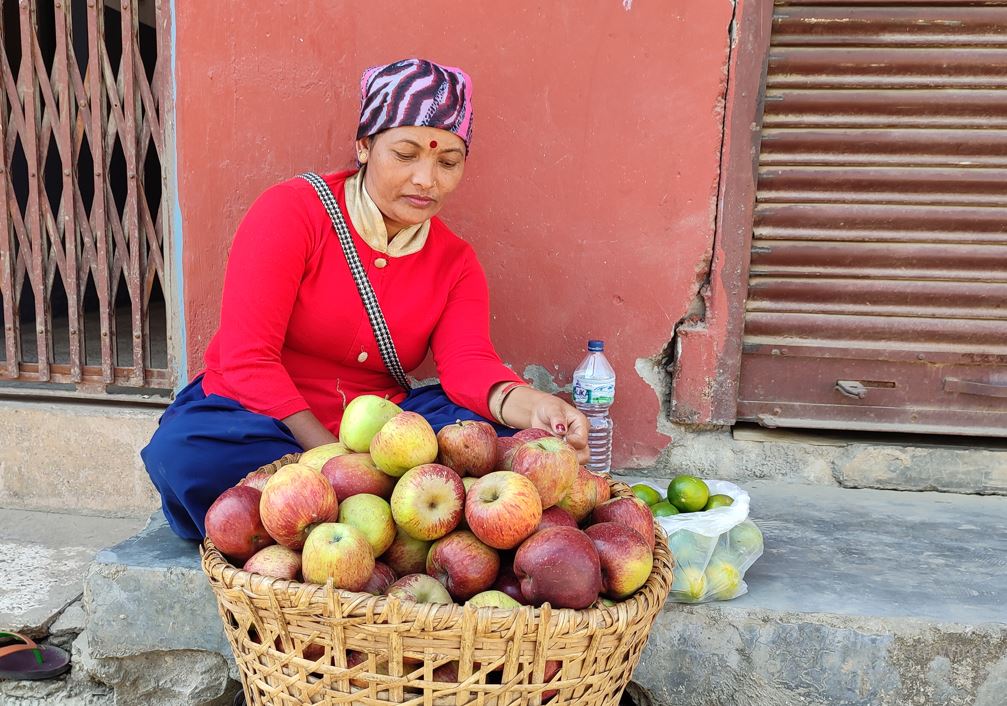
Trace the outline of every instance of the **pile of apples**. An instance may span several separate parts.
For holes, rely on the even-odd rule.
[[[574,450],[563,440],[538,429],[523,430],[511,437],[499,437],[486,422],[460,421],[435,432],[423,417],[376,396],[356,397],[345,409],[338,442],[313,449],[274,473],[254,471],[220,495],[205,515],[206,534],[223,554],[245,570],[275,577],[324,584],[329,580],[341,590],[391,595],[422,603],[462,603],[501,608],[548,603],[555,607],[579,609],[629,598],[647,581],[653,567],[654,521],[648,506],[636,497],[611,498],[607,479],[580,466]]]

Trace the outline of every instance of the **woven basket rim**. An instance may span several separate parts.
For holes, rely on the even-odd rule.
[[[402,620],[429,619],[460,621],[466,611],[478,611],[484,615],[506,618],[518,610],[529,612],[528,618],[537,620],[547,616],[553,618],[572,613],[593,622],[597,621],[605,623],[616,620],[619,613],[625,612],[628,620],[648,613],[643,596],[648,593],[663,593],[662,582],[668,589],[672,583],[674,564],[665,533],[658,523],[654,523],[655,532],[654,565],[646,583],[631,596],[610,606],[596,604],[584,609],[556,608],[547,603],[540,606],[523,605],[519,608],[480,607],[457,603],[445,604],[418,603],[390,596],[348,591],[334,588],[330,580],[324,585],[277,578],[248,572],[231,564],[207,537],[199,547],[202,568],[215,591],[218,583],[228,589],[241,589],[254,595],[265,596],[277,592],[308,599],[309,604],[329,603],[333,594],[356,615],[371,615],[384,612],[389,606],[397,605],[396,612]],[[634,497],[627,484],[607,477],[614,497]],[[290,454],[261,468],[279,467],[295,461],[301,454]]]

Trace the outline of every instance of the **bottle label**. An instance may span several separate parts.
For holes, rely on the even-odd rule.
[[[596,382],[588,380],[578,379],[574,381],[573,394],[573,400],[575,404],[611,404],[614,399],[615,386],[614,382]]]

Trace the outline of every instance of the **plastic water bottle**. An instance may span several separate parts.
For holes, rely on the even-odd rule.
[[[573,403],[587,418],[589,423],[588,444],[590,455],[587,467],[592,472],[609,472],[611,465],[611,454],[613,425],[609,415],[609,408],[614,400],[615,386],[615,372],[604,354],[604,342],[600,340],[589,340],[587,347],[588,353],[575,371],[573,377]]]

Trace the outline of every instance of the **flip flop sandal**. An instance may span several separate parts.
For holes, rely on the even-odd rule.
[[[9,643],[0,648],[0,680],[38,680],[54,678],[70,670],[70,656],[62,649],[48,645],[39,645],[29,638],[18,633],[0,632],[0,640],[7,639]]]

